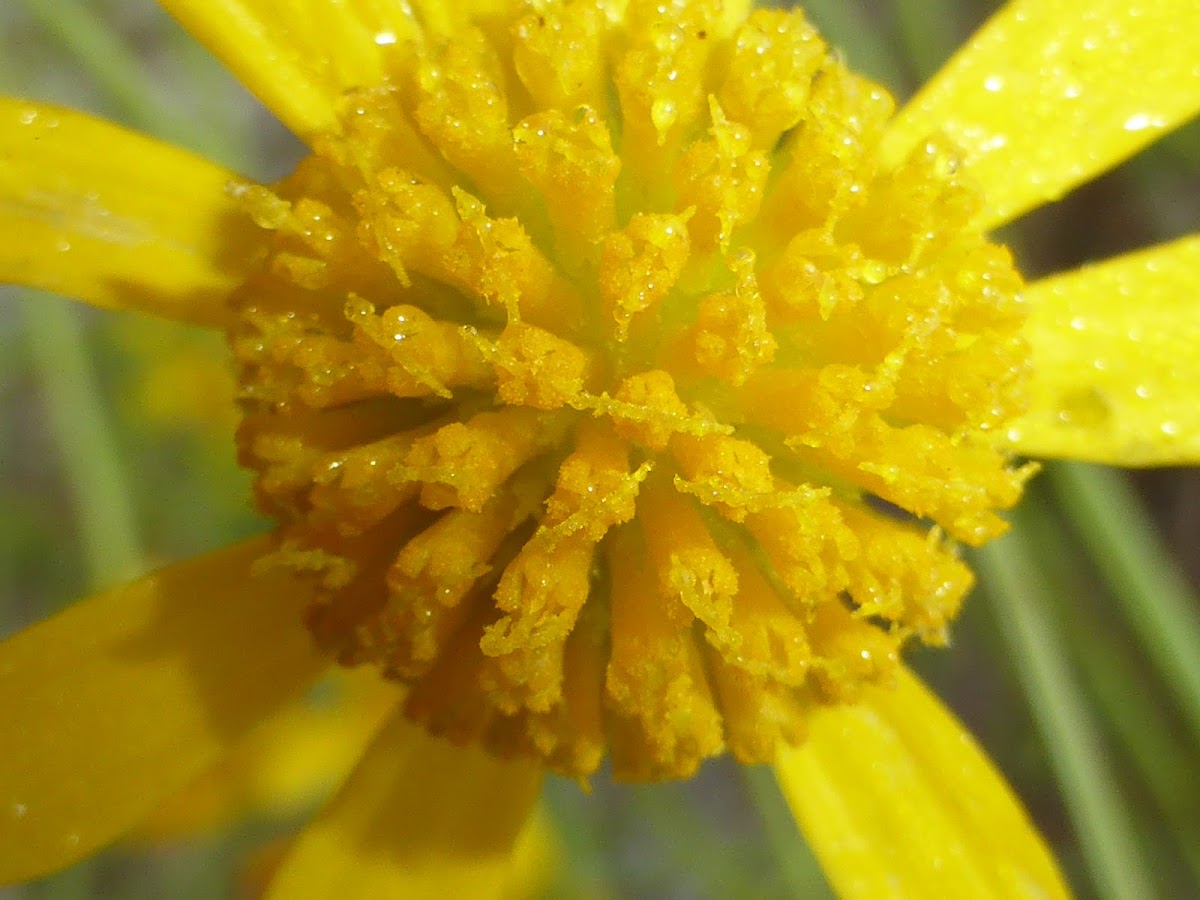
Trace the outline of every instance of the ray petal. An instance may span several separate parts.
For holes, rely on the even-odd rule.
[[[965,169],[982,185],[989,203],[978,224],[990,229],[1052,199],[1113,166],[1200,112],[1200,62],[1195,35],[1200,32],[1200,5],[1191,0],[1060,2],[1052,0],[1018,0],[1005,5],[896,117],[884,139],[884,155],[896,162],[933,132],[944,131],[965,151]]]
[[[1064,898],[1069,895],[1051,857],[1012,792],[963,727],[914,676],[902,671],[894,688],[869,687],[859,703],[818,709],[804,742],[781,753],[775,768],[784,794],[838,895],[844,898],[911,897],[944,896],[948,885],[953,885],[955,896]]]
[[[1200,383],[1200,308],[1196,293],[1200,278],[1200,235],[1195,235],[1037,282],[1025,290],[1031,315],[1026,330],[1032,347],[1034,367],[1029,413],[1009,428],[1005,439],[1018,452],[1034,456],[1063,457],[1128,466],[1193,464],[1200,461],[1200,405],[1196,400],[1196,385]]]
[[[340,0],[160,0],[161,5],[217,56],[278,118],[302,139],[337,130],[338,99],[349,89],[382,87],[386,79],[388,55],[405,52],[416,30],[409,4],[393,0],[347,3]]]
[[[0,280],[69,295],[101,308],[128,308],[183,321],[219,326],[225,319],[224,299],[250,265],[256,244],[256,230],[229,192],[234,176],[220,167],[181,150],[77,112],[11,98],[0,98]]]
[[[437,900],[447,897],[503,897],[507,884],[520,868],[520,855],[513,852],[536,803],[542,777],[540,768],[530,761],[500,761],[475,748],[460,748],[431,737],[399,715],[386,723],[340,792],[298,839],[271,886],[269,900],[305,900],[335,896],[355,900],[383,897]]]
[[[132,835],[135,840],[156,841],[221,829],[246,816],[282,818],[304,812],[322,799],[346,777],[385,718],[389,716],[403,696],[399,686],[380,677],[376,669],[335,669],[313,689],[320,699],[306,697],[294,702],[252,731],[217,765],[157,809]]]
[[[309,590],[280,569],[252,576],[251,566],[271,545],[269,538],[258,538],[166,568],[123,586],[98,593],[0,643],[0,746],[4,746],[4,765],[0,767],[0,882],[21,881],[55,870],[89,854],[128,830],[163,800],[219,760],[249,729],[302,691],[325,665],[302,621]]]

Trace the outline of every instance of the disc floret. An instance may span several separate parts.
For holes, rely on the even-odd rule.
[[[565,774],[588,776],[608,752],[620,777],[685,777],[706,757],[728,750],[745,763],[772,760],[777,741],[799,741],[811,705],[852,700],[860,685],[889,676],[907,639],[940,643],[972,579],[954,549],[998,536],[1029,472],[992,447],[992,434],[1021,410],[1026,359],[1018,278],[1007,252],[970,225],[980,199],[959,172],[954,148],[935,135],[899,166],[884,167],[875,150],[893,104],[884,90],[845,70],[798,11],[759,10],[742,17],[713,2],[538,1],[443,32],[414,19],[408,39],[395,41],[388,80],[345,97],[341,132],[322,136],[294,174],[273,188],[238,186],[247,211],[270,236],[261,270],[238,291],[231,343],[242,374],[242,460],[256,471],[259,503],[280,521],[280,549],[263,564],[290,566],[322,584],[311,629],[345,664],[371,664],[407,687],[406,711],[435,732],[505,754],[533,754]]]

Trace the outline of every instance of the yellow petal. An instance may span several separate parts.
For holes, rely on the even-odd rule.
[[[897,116],[884,139],[884,154],[895,162],[934,131],[943,130],[965,150],[967,170],[982,184],[989,204],[979,224],[990,229],[1064,193],[1129,156],[1200,111],[1200,58],[1196,36],[1200,31],[1200,4],[1192,0],[1158,0],[1152,3],[1132,3],[1127,0],[1018,0],[1005,5]]]
[[[883,897],[1042,898],[1069,896],[1053,861],[1016,798],[964,728],[914,676],[902,671],[895,686],[870,688],[858,704],[822,708],[814,715],[806,741],[781,753],[775,766],[782,790],[832,884],[840,897],[876,900]]]
[[[1200,277],[1200,234],[1192,236],[1034,283],[1025,291],[1030,313],[1027,329],[1034,361],[1030,412],[1008,429],[1006,439],[1017,452],[1036,456],[1063,457],[1129,466],[1200,463],[1200,406],[1195,395],[1200,379],[1200,302],[1196,299]]]
[[[562,848],[551,818],[543,807],[539,805],[523,826],[512,851],[511,862],[505,872],[503,884],[498,896],[503,900],[522,900],[526,898],[545,897],[554,880],[559,868]]]
[[[255,244],[255,228],[226,190],[232,176],[223,169],[190,154],[85,115],[47,105],[0,97],[0,283],[16,283],[69,295],[103,308],[130,308],[178,320],[218,325],[225,321],[224,297],[245,271]]]
[[[501,898],[514,871],[514,847],[535,803],[542,778],[540,769],[530,761],[500,761],[475,748],[460,748],[431,737],[399,715],[384,726],[340,792],[299,838],[272,885],[268,900],[321,900],[331,897],[360,900],[382,897],[439,900],[446,897]]]
[[[553,822],[543,806],[539,804],[523,827],[512,852],[512,860],[497,894],[499,900],[538,900],[561,894],[549,894],[560,875],[562,846]],[[290,848],[286,840],[280,839],[257,848],[240,867],[238,896],[262,898]],[[576,897],[577,893],[568,893],[562,897]],[[393,895],[403,899],[408,895]]]
[[[339,98],[348,89],[380,86],[385,79],[385,59],[390,52],[402,52],[414,26],[407,3],[346,3],[341,0],[160,0],[162,6],[215,54],[279,119],[301,138],[337,130],[336,111]]]
[[[321,695],[333,694],[316,701],[307,697],[287,707],[247,735],[221,762],[162,805],[132,835],[137,840],[159,840],[223,828],[248,815],[278,818],[302,813],[324,797],[346,777],[379,726],[403,697],[399,686],[382,678],[375,668],[347,670],[337,666],[317,691]]]
[[[8,639],[0,648],[0,748],[0,882],[25,880],[69,864],[124,833],[162,800],[217,761],[248,730],[302,690],[325,665],[302,622],[309,592],[282,570],[251,576],[251,565],[271,544],[261,537],[187,562],[175,564],[127,585],[99,593]]]

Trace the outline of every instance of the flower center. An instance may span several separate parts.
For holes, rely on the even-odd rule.
[[[798,11],[758,10],[742,20],[711,2],[545,2],[441,34],[423,23],[392,45],[391,81],[346,96],[341,131],[313,140],[314,153],[281,185],[236,187],[265,236],[264,264],[234,298],[241,317],[229,336],[242,374],[242,461],[256,471],[259,504],[280,522],[279,550],[263,564],[288,566],[320,583],[311,629],[346,665],[371,664],[407,687],[406,711],[433,731],[504,754],[532,754],[567,775],[587,776],[609,752],[617,776],[647,779],[690,775],[704,758],[727,750],[746,763],[772,760],[777,742],[799,740],[812,704],[852,701],[861,684],[888,676],[906,639],[940,643],[972,579],[953,548],[998,536],[1028,474],[991,447],[990,436],[1019,411],[1027,351],[1021,337],[1020,281],[1008,254],[969,225],[979,199],[957,172],[955,150],[935,137],[897,168],[882,168],[874,149],[893,107],[887,92],[844,69]]]

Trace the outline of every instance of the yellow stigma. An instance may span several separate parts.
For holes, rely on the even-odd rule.
[[[991,436],[1019,411],[1026,360],[1018,279],[1007,253],[970,226],[979,199],[957,171],[955,150],[935,135],[900,167],[882,168],[874,149],[893,105],[885,91],[845,70],[798,11],[731,13],[714,0],[500,1],[458,26],[420,19],[393,45],[387,80],[345,96],[340,132],[313,138],[314,153],[275,188],[238,185],[246,210],[269,235],[262,269],[239,290],[231,342],[241,373],[243,463],[257,471],[258,502],[281,523],[279,548],[263,565],[285,565],[318,581],[322,599],[310,614],[314,636],[348,665],[369,664],[407,687],[407,713],[436,733],[506,754],[532,754],[567,775],[588,776],[608,753],[619,778],[678,778],[724,750],[749,763],[772,760],[777,742],[800,740],[812,705],[852,700],[861,684],[888,676],[906,639],[940,643],[971,581],[954,543],[980,544],[1004,531],[997,512],[1016,503],[1028,474],[991,446]]]

